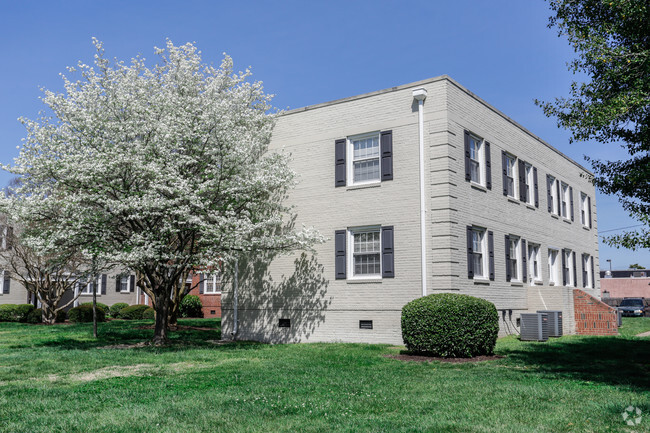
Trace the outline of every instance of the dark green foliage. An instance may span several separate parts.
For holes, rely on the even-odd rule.
[[[60,310],[56,313],[56,317],[55,322],[60,323],[65,322],[65,321],[67,318],[67,312],[64,310]]]
[[[431,295],[413,300],[403,307],[401,324],[403,340],[408,350],[415,353],[446,357],[469,357],[493,354],[499,329],[498,320],[498,314],[494,304],[485,300],[465,295],[444,293]]]
[[[34,309],[28,314],[26,319],[26,323],[36,324],[38,323],[42,323],[42,309],[38,308],[40,309]]]
[[[181,317],[186,318],[190,317],[195,318],[203,318],[202,303],[199,296],[193,295],[188,295],[183,298],[179,308]]]
[[[560,36],[566,36],[578,57],[568,65],[570,72],[586,78],[585,82],[573,82],[566,98],[558,98],[552,102],[535,101],[544,109],[545,115],[556,117],[560,126],[571,131],[573,141],[595,140],[622,146],[628,154],[629,158],[618,160],[602,160],[585,157],[591,162],[595,175],[593,182],[604,193],[617,195],[624,208],[644,226],[639,230],[616,235],[605,238],[605,243],[634,249],[650,247],[650,175],[650,67],[650,5],[647,0],[550,0],[549,4],[554,14],[550,19],[549,27],[556,27]]]
[[[119,312],[124,308],[128,307],[130,305],[126,303],[114,303],[109,309],[109,313],[111,317],[115,318],[119,317]]]
[[[120,310],[118,318],[122,319],[131,320],[139,320],[143,319],[143,315],[144,311],[151,307],[145,305],[131,305]]]
[[[143,311],[142,318],[145,319],[155,319],[155,310],[152,308],[150,307]]]
[[[83,304],[68,310],[68,318],[71,322],[75,323],[86,322],[93,322],[93,311],[92,304]],[[96,310],[97,317],[97,321],[100,322],[105,320],[104,310],[98,307]]]
[[[34,306],[30,304],[4,304],[0,306],[0,322],[26,322],[30,312],[34,310]]]
[[[108,306],[105,304],[97,302],[96,304],[97,308],[101,308],[104,312],[105,316],[108,316],[110,310]],[[92,308],[92,302],[86,302],[84,303],[80,305],[90,305]]]

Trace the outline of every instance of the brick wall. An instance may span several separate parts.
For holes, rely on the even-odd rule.
[[[616,310],[582,290],[578,289],[574,289],[573,293],[574,297],[575,325],[576,334],[583,335],[618,335],[617,314]]]

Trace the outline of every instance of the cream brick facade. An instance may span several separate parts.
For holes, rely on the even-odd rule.
[[[297,254],[281,257],[256,257],[253,262],[240,261],[240,278],[237,338],[277,342],[325,341],[401,343],[400,319],[402,306],[421,295],[418,113],[412,90],[423,88],[428,92],[424,107],[426,226],[426,269],[428,293],[453,291],[487,299],[496,305],[501,319],[501,335],[516,331],[519,314],[540,309],[556,309],[564,311],[564,333],[574,333],[573,287],[549,284],[548,247],[576,251],[576,287],[582,288],[581,254],[590,254],[595,266],[594,288],[586,291],[599,297],[597,218],[594,187],[585,176],[590,172],[445,75],[437,78],[290,111],[279,118],[272,140],[271,149],[290,153],[300,182],[288,199],[297,214],[296,225],[314,226],[330,240],[315,247],[315,254]],[[334,232],[338,230],[368,225],[394,226],[395,277],[362,281],[335,279]],[[368,185],[335,187],[335,140],[369,132],[392,130],[393,180]],[[513,235],[540,245],[542,284],[506,281],[505,235]],[[503,195],[501,150],[532,164],[538,171],[538,208]],[[466,226],[480,226],[494,233],[494,281],[476,281],[468,276]],[[465,129],[491,143],[492,190],[473,185],[465,179]],[[547,173],[573,187],[575,221],[547,212]],[[232,288],[225,287],[222,308],[224,338],[230,337],[233,330]],[[592,228],[585,228],[580,222],[580,192],[591,197]],[[360,329],[359,320],[373,320],[373,329]],[[291,327],[279,327],[279,319],[291,319]]]

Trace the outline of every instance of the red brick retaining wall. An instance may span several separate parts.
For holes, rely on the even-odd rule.
[[[618,335],[618,323],[617,310],[585,292],[579,289],[574,289],[573,293],[574,297],[575,324],[576,334],[583,335]]]

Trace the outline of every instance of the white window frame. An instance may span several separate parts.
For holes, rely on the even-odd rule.
[[[119,276],[120,280],[120,293],[130,293],[130,289],[131,279],[129,274],[124,274]],[[124,287],[126,287],[126,291],[123,287],[123,278],[124,280],[126,277],[126,284]]]
[[[222,294],[222,287],[221,280],[219,272],[215,272],[211,273],[203,273],[203,294]],[[208,282],[210,281],[213,289],[210,291],[208,291]]]
[[[382,259],[381,226],[377,225],[367,226],[348,228],[347,233],[347,252],[348,250],[347,265],[349,270],[347,279],[352,280],[376,280],[382,278]],[[354,253],[354,235],[362,233],[371,233],[369,232],[378,233],[379,237],[379,272],[374,274],[365,274],[355,275],[355,256],[365,254],[363,253]],[[375,252],[370,254],[376,254]]]
[[[82,289],[82,285],[81,281],[77,282],[77,285],[79,292],[80,295],[92,295],[92,278],[84,284]],[[96,294],[99,295],[101,294],[101,276],[99,276],[96,283],[97,283],[97,289]]]
[[[592,276],[591,269],[593,257],[590,255],[585,253],[582,256],[583,263],[582,264],[584,269],[587,276],[587,281],[584,287],[590,289],[594,288],[594,283],[592,280]]]
[[[4,293],[4,288],[5,276],[7,272],[7,270],[2,270],[0,274],[0,279],[1,277],[0,284],[0,295],[1,297]]]
[[[560,258],[561,250],[554,248],[548,248],[548,259],[549,281],[549,285],[560,285],[560,270],[561,260]]]
[[[561,199],[558,204],[560,205],[560,211],[559,215],[566,219],[570,219],[570,192],[569,185],[561,181],[560,185],[560,189]]]
[[[8,246],[8,239],[7,241],[8,235],[9,227],[5,225],[1,226],[0,233],[0,249],[3,251],[7,250]]]
[[[542,283],[542,278],[541,261],[540,252],[541,246],[538,244],[529,242],[527,247],[528,249],[527,255],[529,280],[531,284],[538,284]]]
[[[470,134],[469,138],[470,142],[470,182],[481,186],[486,187],[485,160],[485,140],[474,135]],[[472,163],[476,163],[478,166],[476,172],[479,178],[478,181],[472,179]],[[478,158],[478,160],[471,157],[474,142],[478,146],[478,150],[475,153]]]
[[[349,161],[346,168],[347,172],[348,186],[357,185],[372,184],[381,182],[381,136],[380,131],[375,131],[373,132],[365,133],[347,137],[346,150],[347,157],[345,161]],[[355,162],[360,161],[365,161],[376,160],[378,161],[379,174],[377,179],[373,179],[361,181],[354,181],[354,170]],[[355,161],[354,154],[354,141],[376,137],[378,145],[378,152],[376,157],[359,158]]]
[[[488,257],[489,257],[487,245],[487,229],[482,227],[478,227],[472,226],[472,261],[473,259],[472,267],[475,280],[489,280]],[[475,256],[481,254],[480,260],[482,271],[481,273],[477,272]],[[478,236],[479,251],[477,251],[475,239],[474,235]]]
[[[524,176],[527,194],[526,203],[534,206],[534,178],[533,167],[531,164],[525,163],[525,171]]]
[[[522,266],[521,243],[521,238],[518,236],[510,234],[509,236],[510,262],[511,282],[522,282]],[[513,255],[513,245],[514,247],[514,258]]]
[[[517,157],[509,153],[505,153],[506,163],[506,167],[504,168],[506,172],[506,178],[512,180],[512,194],[510,194],[510,191],[507,191],[507,196],[514,199],[519,199],[518,189],[518,161]],[[509,175],[508,170],[508,164],[510,161],[512,164],[511,175]]]
[[[585,193],[581,192],[580,195],[580,206],[581,222],[584,227],[589,228],[590,228],[589,220],[588,197]]]
[[[550,176],[551,181],[550,190],[550,195],[552,200],[551,209],[551,213],[560,216],[560,205],[559,198],[557,192],[557,184],[558,180],[554,176]]]
[[[564,258],[565,268],[567,271],[567,276],[566,287],[573,287],[578,286],[574,283],[576,283],[576,277],[573,273],[573,264],[574,254],[575,254],[572,250],[566,249],[564,252],[565,256]]]

